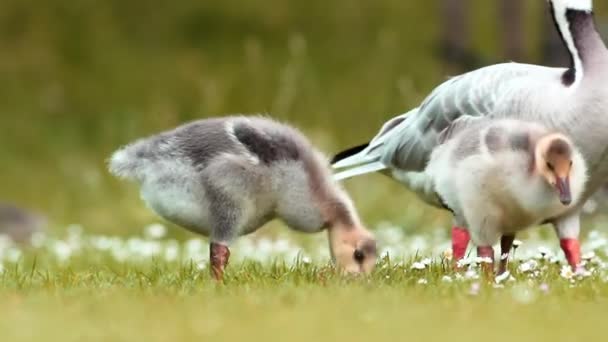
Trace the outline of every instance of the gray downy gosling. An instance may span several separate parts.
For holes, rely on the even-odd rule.
[[[508,256],[515,236],[518,232],[560,216],[576,207],[581,201],[587,181],[587,168],[585,160],[569,136],[536,123],[518,120],[500,119],[469,119],[468,124],[456,125],[442,137],[444,143],[434,150],[425,172],[427,183],[424,188],[431,189],[445,206],[451,209],[459,226],[466,226],[477,249],[477,255],[493,262],[494,254],[493,246],[500,240],[501,252],[500,274],[507,270]],[[566,257],[575,270],[581,262],[566,253]],[[490,263],[483,266],[489,274],[493,269]]]
[[[312,234],[327,229],[332,259],[338,268],[349,273],[369,273],[375,265],[377,254],[375,238],[362,224],[350,197],[333,179],[327,159],[296,129],[264,117],[231,116],[199,120],[185,124],[169,131],[138,140],[116,151],[109,161],[109,171],[117,177],[137,181],[141,186],[141,197],[150,208],[161,217],[182,227],[210,238],[210,259],[212,275],[218,280],[222,279],[230,255],[229,246],[239,236],[253,232],[272,219],[281,218],[291,229]]]

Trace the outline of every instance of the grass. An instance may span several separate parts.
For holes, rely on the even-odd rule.
[[[357,277],[339,275],[327,261],[327,254],[316,255],[315,250],[326,252],[325,236],[316,236],[301,245],[283,235],[264,242],[258,237],[243,238],[233,249],[235,257],[229,266],[223,283],[216,283],[208,273],[205,241],[195,239],[179,242],[158,235],[126,238],[85,234],[72,226],[64,238],[37,237],[32,248],[22,248],[4,242],[0,244],[0,257],[3,267],[0,276],[0,341],[188,341],[192,340],[235,341],[285,341],[456,340],[539,341],[603,340],[606,334],[601,328],[608,299],[608,268],[606,262],[606,233],[592,232],[585,247],[588,274],[572,275],[559,265],[555,245],[535,237],[526,240],[510,267],[511,277],[499,283],[483,279],[474,263],[467,271],[455,272],[443,253],[430,253],[434,246],[414,250],[407,246],[393,256],[383,253],[372,275]],[[433,243],[433,234],[410,237],[399,235],[397,228],[379,228],[379,236],[385,249],[412,245],[413,241]],[[535,242],[552,247],[539,257]],[[278,257],[281,252],[296,252],[297,258]],[[261,254],[266,254],[266,259],[255,261]]]
[[[182,341],[208,339],[218,340],[321,341],[351,340],[360,341],[393,339],[402,340],[477,340],[488,337],[498,341],[577,340],[603,340],[606,333],[601,329],[608,297],[608,284],[598,278],[585,279],[572,288],[569,281],[560,278],[557,268],[553,268],[541,279],[535,281],[521,280],[497,289],[483,283],[478,295],[470,295],[471,282],[442,283],[440,279],[447,272],[434,265],[427,271],[413,273],[406,267],[381,263],[379,271],[364,279],[343,279],[327,267],[244,264],[231,266],[225,284],[215,284],[206,274],[188,265],[177,267],[155,263],[144,266],[129,265],[119,269],[73,268],[68,264],[59,269],[35,269],[7,270],[2,277],[4,288],[0,296],[0,339],[7,341],[110,341]],[[538,289],[541,282],[550,283],[550,293],[545,293]],[[422,276],[430,281],[425,285],[416,284]]]

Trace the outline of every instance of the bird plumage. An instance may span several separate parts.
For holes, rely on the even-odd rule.
[[[187,229],[208,236],[213,243],[228,246],[236,237],[253,232],[273,218],[282,218],[290,228],[306,232],[316,232],[327,228],[330,232],[332,251],[336,254],[352,248],[351,255],[363,245],[374,245],[373,251],[367,253],[368,259],[361,265],[350,263],[346,255],[337,262],[346,268],[359,268],[368,270],[372,267],[375,248],[371,235],[362,225],[350,198],[333,179],[326,158],[295,128],[263,117],[235,116],[194,121],[169,131],[136,141],[115,152],[109,160],[109,171],[119,177],[138,181],[141,186],[141,196],[148,206],[160,216]],[[223,253],[223,249],[214,244],[212,249]]]
[[[574,203],[578,203],[583,193],[587,178],[585,161],[570,139],[562,134],[553,132],[538,124],[517,120],[479,120],[476,125],[452,132],[452,138],[434,150],[427,166],[423,172],[417,173],[417,182],[424,183],[425,189],[433,195],[455,215],[455,221],[465,225],[478,249],[478,256],[493,258],[492,246],[501,240],[502,254],[500,272],[505,272],[510,246],[517,232],[560,216],[569,211]],[[573,240],[564,239],[561,243],[570,260],[579,256],[570,255]]]
[[[454,128],[475,124],[477,118],[498,119],[510,118],[540,123],[550,129],[562,132],[570,136],[587,162],[589,178],[584,193],[569,211],[551,221],[554,225],[570,264],[574,267],[580,263],[580,248],[578,242],[580,227],[580,206],[608,179],[608,114],[608,51],[595,27],[592,0],[550,0],[549,3],[556,27],[571,57],[569,68],[552,68],[528,64],[508,63],[489,66],[449,79],[440,85],[417,107],[388,121],[364,149],[356,153],[340,153],[340,158],[334,160],[333,167],[340,170],[334,175],[337,180],[371,172],[380,171],[405,184],[427,203],[442,208],[443,204],[430,192],[422,174],[434,150],[444,142]],[[468,242],[466,238],[461,243],[453,240],[453,249],[462,251]]]
[[[473,124],[476,118],[510,118],[538,122],[553,129],[567,133],[575,140],[590,166],[590,190],[586,193],[585,198],[604,182],[608,174],[608,160],[605,148],[608,144],[608,136],[603,133],[608,129],[608,53],[601,39],[595,30],[589,4],[584,1],[570,1],[554,0],[554,13],[560,30],[570,30],[564,36],[568,47],[572,48],[573,64],[570,69],[514,63],[507,63],[488,66],[450,79],[440,85],[416,108],[388,121],[364,150],[336,161],[333,165],[338,171],[334,177],[342,179],[363,173],[347,170],[351,168],[361,168],[364,164],[381,162],[385,167],[400,174],[420,172],[424,169],[434,149],[441,144],[441,136],[457,125]],[[569,73],[574,73],[579,81],[566,85],[562,79]],[[572,26],[563,20],[576,20],[576,25]],[[378,165],[371,170],[378,171]],[[573,10],[580,7],[585,10]]]
[[[541,125],[522,121],[500,119],[502,120],[484,120],[474,127],[468,127],[454,133],[453,138],[435,150],[424,173],[436,193],[457,216],[464,217],[466,222],[471,224],[471,217],[477,215],[479,222],[489,217],[491,212],[499,212],[503,233],[513,232],[561,215],[571,206],[562,204],[556,191],[546,180],[538,169],[544,165],[537,165],[544,155],[538,155],[539,141],[553,133]],[[583,193],[586,180],[586,163],[569,139],[563,141],[572,147],[572,166],[569,179],[573,202],[577,202]]]

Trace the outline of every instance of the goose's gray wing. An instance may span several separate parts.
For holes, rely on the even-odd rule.
[[[462,133],[474,129],[480,129],[484,127],[484,123],[488,124],[489,120],[484,117],[475,117],[466,115],[458,118],[451,123],[443,130],[437,135],[437,145],[443,144],[453,138],[458,136]]]
[[[449,136],[450,126],[452,130],[457,126],[451,126],[457,119],[464,126],[471,124],[465,118],[517,117],[526,118],[524,112],[528,110],[524,105],[528,102],[531,93],[535,93],[541,85],[558,78],[564,70],[524,64],[508,63],[483,68],[448,80],[435,89],[423,102],[421,106],[409,113],[405,120],[384,133],[381,137],[376,137],[367,149],[381,154],[380,159],[385,165],[405,171],[420,171],[424,169],[432,151],[441,141],[442,134]],[[534,115],[532,109],[529,115]]]

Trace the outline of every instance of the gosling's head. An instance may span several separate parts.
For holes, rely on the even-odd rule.
[[[570,177],[573,166],[573,162],[574,148],[572,143],[565,135],[554,133],[556,134],[550,134],[540,139],[536,147],[536,151],[535,155],[537,172],[554,188],[559,196],[560,202],[566,206],[571,204],[572,200],[572,196],[570,184]]]
[[[377,257],[377,251],[376,242],[372,234],[366,229],[359,225],[353,225],[337,224],[328,228],[331,255],[337,267],[344,272],[357,274],[362,273],[367,274],[371,272],[375,266]]]

